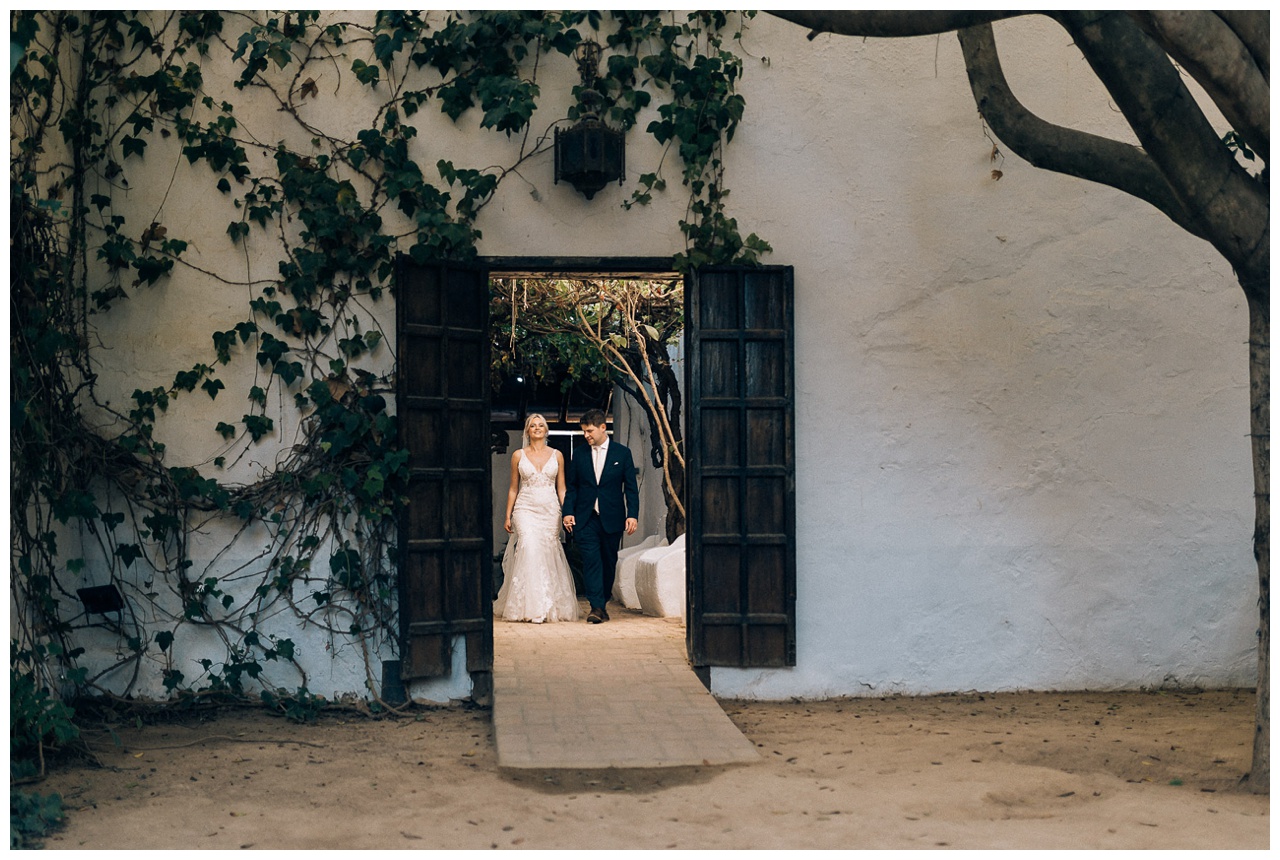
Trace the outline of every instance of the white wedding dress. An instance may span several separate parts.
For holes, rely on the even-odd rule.
[[[504,580],[493,605],[493,616],[508,621],[553,622],[578,620],[579,606],[572,575],[559,538],[562,515],[556,487],[559,464],[554,452],[542,469],[537,469],[521,448],[519,464],[520,485],[511,515],[513,531],[502,560]]]

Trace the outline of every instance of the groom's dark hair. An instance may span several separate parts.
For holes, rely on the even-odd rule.
[[[580,419],[581,426],[593,426],[602,427],[607,425],[607,417],[605,413],[598,409],[591,409],[584,413]]]

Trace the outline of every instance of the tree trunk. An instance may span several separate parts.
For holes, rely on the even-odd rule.
[[[1246,289],[1250,313],[1250,364],[1251,432],[1255,487],[1255,522],[1254,551],[1258,568],[1259,584],[1258,673],[1255,735],[1251,770],[1247,778],[1248,788],[1259,793],[1269,793],[1269,450],[1269,289],[1264,280],[1261,289]]]

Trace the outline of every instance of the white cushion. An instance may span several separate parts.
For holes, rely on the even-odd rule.
[[[642,554],[657,547],[666,547],[666,538],[659,535],[651,535],[636,545],[624,548],[619,552],[612,595],[612,599],[631,609],[640,609],[640,605],[635,589],[635,578],[636,564]]]
[[[683,617],[685,612],[686,592],[685,539],[683,535],[669,546],[654,548],[641,555],[636,566],[635,577],[635,588],[641,611],[646,615],[657,617]]]

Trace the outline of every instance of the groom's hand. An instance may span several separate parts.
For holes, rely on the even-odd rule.
[[[636,518],[628,518],[625,523],[625,533],[629,536],[635,533],[638,527],[638,522]]]
[[[563,524],[566,530],[571,532],[573,529],[576,522],[575,517],[571,515],[567,515],[563,517]]]

